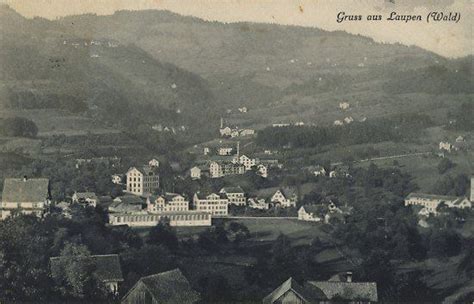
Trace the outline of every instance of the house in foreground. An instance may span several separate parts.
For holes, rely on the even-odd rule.
[[[352,272],[334,276],[327,281],[309,281],[301,284],[290,278],[263,299],[263,304],[298,303],[298,304],[347,303],[375,303],[378,301],[377,284],[373,282],[352,282]]]
[[[24,178],[6,178],[4,182],[1,207],[1,219],[7,218],[12,212],[17,211],[23,214],[32,214],[38,216],[42,216],[50,203],[51,198],[49,184],[49,180],[45,178],[29,178],[25,175]]]
[[[79,256],[76,259],[77,262],[82,262],[90,265],[94,275],[106,288],[111,294],[118,294],[119,290],[119,284],[124,280],[122,273],[119,257],[117,254],[110,254],[108,255],[101,255]],[[50,257],[50,263],[51,275],[55,281],[61,281],[64,276],[65,268],[70,261],[70,259],[65,260],[65,257]]]
[[[199,293],[192,288],[189,282],[179,269],[175,269],[170,271],[160,273],[140,278],[137,283],[133,286],[123,298],[121,302],[123,304],[159,304],[163,303],[190,304],[198,303],[201,298]]]

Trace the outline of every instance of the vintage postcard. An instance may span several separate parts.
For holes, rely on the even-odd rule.
[[[474,303],[474,155],[473,0],[0,0],[0,303],[69,303],[176,304],[239,303],[290,304],[327,303]]]

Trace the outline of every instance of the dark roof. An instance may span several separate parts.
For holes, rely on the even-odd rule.
[[[306,212],[307,213],[312,214],[317,213],[318,209],[318,205],[306,205],[302,206]],[[319,206],[321,206],[320,204]]]
[[[75,193],[78,199],[87,199],[89,198],[94,199],[98,199],[95,193],[93,192],[77,192]]]
[[[288,187],[285,187],[281,189],[280,190],[287,199],[292,197],[296,195],[296,190],[292,188]]]
[[[137,284],[143,283],[154,299],[155,302],[160,303],[171,303],[188,304],[195,303],[200,300],[200,294],[194,290],[192,288],[189,282],[179,269],[176,269],[169,271],[144,277],[141,278]],[[132,287],[129,293],[133,291]]]
[[[95,269],[94,273],[100,281],[105,282],[118,282],[123,281],[123,277],[119,257],[117,254],[112,254],[108,255],[100,255],[82,256],[77,258],[83,259],[93,264]],[[53,277],[57,277],[62,270],[64,262],[64,257],[52,257],[50,259],[51,273]]]
[[[9,178],[5,178],[4,183],[2,201],[7,202],[43,202],[50,197],[49,188],[49,180],[45,178],[33,178],[29,179]]]
[[[311,281],[307,283],[316,287],[324,293],[328,299],[332,299],[336,297],[346,300],[361,300],[365,301],[378,302],[377,286],[375,282],[353,282],[331,281]]]
[[[313,285],[307,284],[303,286],[297,283],[294,279],[290,277],[289,279],[276,288],[273,292],[266,296],[263,300],[263,304],[272,304],[277,301],[280,297],[290,290],[292,290],[307,302],[313,302],[327,299],[323,292]]]

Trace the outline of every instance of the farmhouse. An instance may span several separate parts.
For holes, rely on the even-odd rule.
[[[97,207],[98,198],[95,193],[91,192],[75,192],[72,197],[72,202],[75,203],[84,205],[88,205],[93,207]]]
[[[297,303],[301,304],[318,303],[331,303],[335,302],[352,303],[374,303],[378,301],[377,284],[373,282],[352,282],[352,273],[348,272],[344,275],[335,275],[327,281],[309,281],[301,285],[292,278],[290,278],[263,299],[263,304]]]
[[[137,283],[133,286],[123,298],[121,302],[123,304],[149,304],[172,303],[189,304],[198,303],[200,300],[200,294],[194,290],[192,288],[189,282],[179,269],[175,269],[169,271],[144,277],[140,278]]]
[[[119,283],[123,281],[123,277],[119,257],[117,254],[110,254],[108,255],[77,256],[74,260],[92,265],[94,269],[94,276],[98,278],[98,279],[111,294],[118,294],[119,288]],[[70,260],[63,257],[51,257],[50,262],[51,274],[54,280],[60,282],[64,276],[65,268],[68,264]]]
[[[194,209],[197,211],[211,213],[209,214],[220,216],[228,216],[228,208],[229,200],[225,194],[217,194],[213,193],[207,194],[199,193],[195,193],[193,199]]]
[[[306,205],[299,208],[298,213],[298,220],[305,221],[310,221],[319,222],[322,220],[320,216],[319,218],[318,212],[320,211],[316,205]]]
[[[284,189],[280,189],[275,192],[270,199],[271,203],[276,204],[282,207],[294,207],[296,206],[297,196],[296,191],[290,188],[286,188]]]
[[[142,168],[132,167],[127,171],[127,178],[126,191],[133,194],[138,195],[148,195],[154,193],[159,187],[159,176],[156,167],[146,166],[140,167]]]
[[[246,202],[245,194],[243,190],[240,186],[236,186],[238,187],[226,187],[222,188],[219,192],[220,194],[224,194],[226,195],[228,199],[230,204],[232,204],[240,206],[244,206]]]
[[[249,207],[254,209],[267,210],[270,208],[270,204],[266,202],[266,200],[262,198],[249,198],[247,202]]]
[[[155,158],[151,159],[148,163],[148,167],[149,166],[153,168],[158,168],[160,164],[160,162],[156,159]]]
[[[18,211],[24,214],[32,214],[38,216],[42,216],[46,208],[50,204],[51,194],[50,196],[49,180],[45,178],[28,178],[26,175],[23,179],[19,178],[6,178],[4,181],[1,210],[1,218],[4,219],[10,215],[14,211]]]
[[[201,169],[199,167],[195,166],[190,169],[190,175],[191,179],[195,180],[200,179],[201,179]]]
[[[124,177],[120,174],[115,174],[111,176],[111,179],[112,183],[117,184],[122,184],[122,179]]]
[[[246,171],[248,171],[252,169],[252,167],[256,165],[256,159],[253,159],[245,155],[241,155],[238,159],[237,161],[238,163],[243,165],[244,166]]]
[[[147,211],[151,213],[174,212],[189,211],[189,202],[182,196],[178,194],[174,193],[165,193],[164,195],[156,196],[152,195],[148,197],[146,202],[147,206]]]

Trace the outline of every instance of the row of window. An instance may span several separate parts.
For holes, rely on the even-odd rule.
[[[162,216],[160,215],[131,215],[127,216],[116,216],[116,223],[137,222],[157,222],[161,220]],[[210,214],[184,214],[180,215],[175,215],[165,216],[162,218],[166,218],[172,221],[188,221],[205,220],[209,219]]]

